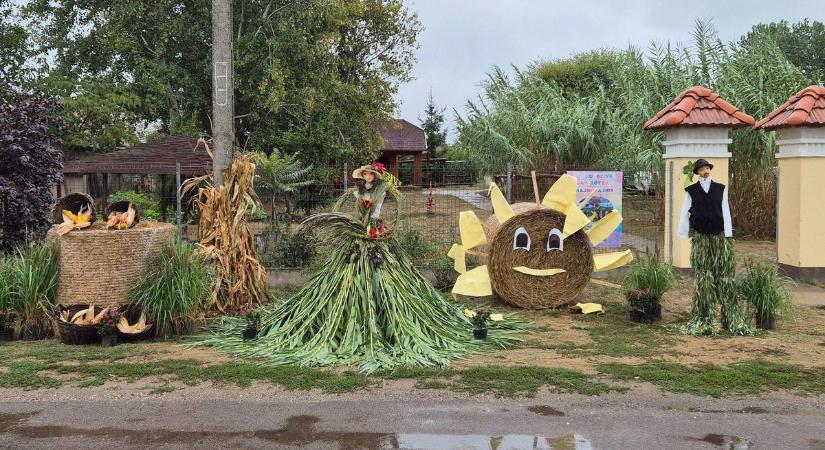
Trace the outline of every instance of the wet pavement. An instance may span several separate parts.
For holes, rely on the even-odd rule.
[[[700,448],[733,450],[756,449],[825,449],[825,401],[822,397],[721,400],[663,394],[590,397],[578,396],[553,396],[542,401],[501,399],[403,402],[384,400],[329,400],[304,402],[298,393],[292,401],[258,399],[220,400],[148,399],[115,402],[49,401],[0,403],[0,448],[70,449],[115,446],[121,449],[242,448],[395,449],[561,449],[568,450],[601,449],[687,449]]]

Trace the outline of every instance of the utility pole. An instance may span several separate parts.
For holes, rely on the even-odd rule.
[[[234,76],[232,46],[233,25],[232,12],[232,0],[212,0],[212,48],[213,70],[213,90],[212,94],[213,118],[212,128],[213,138],[213,169],[214,185],[218,187],[222,186],[224,172],[232,163],[234,147]]]

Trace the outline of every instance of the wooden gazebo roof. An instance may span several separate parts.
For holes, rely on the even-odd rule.
[[[211,170],[212,159],[206,151],[206,147],[195,138],[183,136],[168,136],[149,143],[143,143],[125,149],[103,154],[96,154],[64,162],[63,174],[83,174],[102,173],[125,174],[158,174],[165,175],[176,173],[176,163],[181,163],[181,172],[188,175],[199,175],[207,173]]]

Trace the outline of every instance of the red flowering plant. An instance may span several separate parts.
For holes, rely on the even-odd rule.
[[[626,294],[628,301],[633,309],[641,311],[647,311],[654,304],[658,303],[658,300],[650,288],[646,288],[638,291],[628,291]]]
[[[374,162],[372,165],[374,169],[380,173],[386,172],[385,171],[386,169],[384,164],[379,162]]]
[[[122,315],[115,310],[109,310],[104,316],[98,327],[98,334],[103,335],[111,335],[117,333],[117,325],[119,320]]]
[[[361,201],[361,205],[364,209],[368,209],[372,207],[374,205],[374,201],[371,199],[362,199]]]
[[[388,231],[388,227],[380,221],[376,221],[367,226],[367,231],[368,234],[371,239],[376,239]]]

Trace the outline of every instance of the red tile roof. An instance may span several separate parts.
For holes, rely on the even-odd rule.
[[[384,142],[382,152],[424,152],[427,148],[426,135],[423,129],[403,119],[394,119],[389,121],[373,121],[372,126],[379,132],[382,137]]]
[[[754,125],[754,129],[760,129],[767,130],[799,126],[825,126],[825,87],[817,85],[813,85],[803,89],[791,97],[784,103]]]
[[[644,124],[644,128],[653,130],[679,126],[697,126],[740,127],[754,124],[754,119],[723,99],[716,93],[704,86],[694,86],[681,93],[669,104]]]
[[[182,173],[189,175],[199,175],[207,173],[211,169],[212,160],[205,150],[203,144],[198,144],[198,139],[184,136],[168,136],[149,143],[143,143],[125,149],[103,154],[94,154],[64,162],[63,174],[113,173],[128,174],[175,174],[175,163],[181,163]]]

